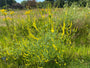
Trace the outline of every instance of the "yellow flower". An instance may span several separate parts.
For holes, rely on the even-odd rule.
[[[2,8],[1,12],[5,12],[7,10],[3,9]]]
[[[72,45],[71,48],[73,48]]]
[[[6,21],[5,17],[4,19],[3,17],[3,21]]]
[[[62,32],[63,30],[62,37],[65,33],[65,20],[63,23]]]
[[[64,66],[66,66],[66,63],[64,63]]]
[[[43,11],[44,11],[44,9],[40,9]]]
[[[8,56],[9,54],[8,49],[7,51]]]
[[[56,51],[57,49],[57,48],[54,43],[53,46],[55,49]]]
[[[15,61],[16,59],[16,57],[12,57],[14,58]]]
[[[54,33],[54,29],[52,28],[51,27],[51,32]]]
[[[30,10],[28,11],[25,12],[26,15],[30,14]]]
[[[6,11],[7,10],[3,9],[1,10],[0,11],[3,13],[1,14],[7,15]]]
[[[9,21],[13,20],[9,17],[7,17],[2,20],[4,21],[9,20]]]
[[[24,53],[25,56],[28,56],[28,54]]]
[[[11,11],[10,13],[11,15],[14,14],[14,11]]]
[[[29,28],[27,28],[29,32],[29,36],[28,37],[38,40],[41,39],[36,37],[31,33]]]
[[[61,64],[58,65],[61,66]]]
[[[58,64],[57,60],[56,63],[57,64]]]
[[[29,66],[31,64],[26,64],[24,65]]]
[[[13,20],[9,17],[7,17],[7,20]]]
[[[5,12],[2,13],[6,16],[8,14]]]
[[[8,59],[9,58],[6,58],[6,62]]]
[[[48,60],[48,59],[44,61],[46,62],[50,61]]]
[[[56,59],[55,60],[56,62]]]
[[[28,62],[31,60],[27,59],[25,60]]]
[[[42,15],[42,18],[45,18],[45,15]]]
[[[61,51],[64,52],[64,50]]]
[[[38,31],[39,31],[36,25],[35,20],[33,23],[34,28]]]

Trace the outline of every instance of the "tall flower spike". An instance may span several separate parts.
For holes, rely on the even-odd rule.
[[[53,44],[54,49],[57,50],[57,46],[56,48],[55,44]]]
[[[51,28],[51,32],[54,33],[54,28]]]
[[[63,31],[62,35],[66,34],[65,33],[65,20],[63,23],[62,31]]]

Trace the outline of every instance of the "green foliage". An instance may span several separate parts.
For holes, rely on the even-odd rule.
[[[12,6],[13,3],[17,3],[16,2],[15,0],[0,0],[0,7],[2,7],[6,5],[8,5]]]
[[[89,0],[46,0],[44,1],[48,2],[46,1],[51,2],[52,6],[57,7],[64,7],[65,4],[68,4],[67,7],[71,6],[73,3],[77,3],[75,5],[83,7],[86,7],[88,3],[89,6],[90,2]]]
[[[1,8],[6,9],[10,7],[10,5],[5,5]]]
[[[37,5],[38,8],[44,8],[51,7],[48,5],[51,5],[51,2],[47,1],[43,1],[45,2],[39,2]]]
[[[27,1],[22,1],[21,4],[23,7],[26,7]]]
[[[83,7],[86,7],[87,3],[89,3],[89,0],[67,0],[68,2],[68,6],[71,6],[74,2],[78,3],[76,4],[79,5]]]
[[[61,9],[55,8],[51,9],[51,8],[46,9],[42,9],[28,10],[25,12],[25,10],[21,11],[14,11],[16,12],[11,11],[7,11],[3,9],[1,11],[2,17],[4,14],[3,20],[3,24],[6,26],[0,26],[0,63],[1,61],[3,66],[10,68],[20,68],[18,67],[25,68],[41,68],[39,67],[46,68],[70,68],[71,62],[78,62],[78,64],[80,64],[90,60],[90,48],[89,43],[86,42],[89,41],[90,32],[89,30],[90,26],[89,21],[90,23],[89,17],[90,19],[90,9],[88,8],[79,8],[76,6],[72,6],[69,8],[65,7],[67,8]],[[0,21],[2,22],[1,19]]]
[[[54,3],[55,6],[58,7],[63,7],[65,3],[65,1],[63,0],[56,0]]]

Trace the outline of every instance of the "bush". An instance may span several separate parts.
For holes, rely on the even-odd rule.
[[[14,3],[13,5],[12,3],[12,9],[23,9],[23,6],[22,5],[18,3]]]

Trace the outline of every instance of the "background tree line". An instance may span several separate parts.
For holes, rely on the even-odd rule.
[[[9,7],[13,5],[13,4],[17,2],[14,0],[0,0],[0,7],[3,8]]]
[[[57,7],[61,8],[65,6],[63,5],[67,5],[68,7],[72,5],[74,2],[75,5],[85,7],[87,4],[90,8],[90,1],[88,0],[46,0],[42,2],[36,2],[36,0],[25,0],[21,2],[21,4],[16,2],[15,0],[0,0],[0,8],[15,8],[13,9],[17,8],[15,9],[20,8],[21,9],[29,7],[27,8],[37,8],[35,7],[41,8],[45,8],[49,5],[48,4],[52,7]]]
[[[72,5],[74,3],[78,6],[86,7],[87,3],[88,4],[90,5],[90,0],[44,0],[47,1],[51,2],[52,6],[57,7],[64,7],[64,6],[66,3],[68,7]]]
[[[37,2],[34,0],[34,3],[32,4],[36,4],[36,7],[41,8],[45,8],[49,5],[48,4],[52,7],[57,7],[61,8],[65,6],[63,5],[67,5],[67,7],[69,7],[73,4],[74,4],[81,7],[86,7],[87,3],[90,8],[90,1],[88,0],[46,0],[42,2]],[[23,1],[21,3],[24,7],[25,5],[26,7],[27,1]],[[32,0],[32,2],[33,2],[33,1]],[[30,5],[29,4],[29,6],[30,6]],[[32,7],[33,7],[33,6],[32,5]]]

